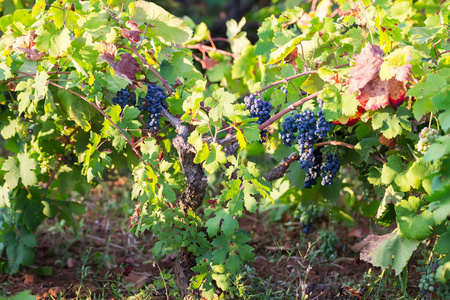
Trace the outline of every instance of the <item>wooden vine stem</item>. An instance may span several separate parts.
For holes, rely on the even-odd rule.
[[[294,110],[299,106],[300,106],[306,102],[315,98],[322,92],[320,91],[317,92],[312,94],[306,97],[305,97],[298,101],[290,105],[286,108],[281,111],[259,126],[258,128],[260,131],[266,128],[272,124],[277,120],[287,113]]]

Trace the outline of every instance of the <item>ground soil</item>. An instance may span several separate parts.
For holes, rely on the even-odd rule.
[[[21,269],[19,273],[12,275],[0,275],[0,293],[9,296],[28,289],[39,299],[115,299],[136,295],[141,287],[152,286],[151,299],[168,299],[165,295],[165,291],[170,291],[171,287],[153,284],[163,273],[173,273],[176,255],[168,256],[156,261],[150,251],[157,239],[149,231],[137,237],[128,231],[130,209],[127,213],[120,210],[123,192],[130,188],[123,178],[93,190],[85,202],[88,208],[87,214],[77,220],[80,225],[78,237],[68,228],[56,220],[47,220],[37,232],[38,245],[34,266]],[[330,225],[326,218],[314,222],[313,232],[309,234],[302,233],[302,226],[291,221],[289,215],[283,217],[283,222],[269,223],[266,215],[247,214],[240,220],[240,227],[252,233],[251,246],[255,247],[255,261],[249,267],[253,272],[249,274],[249,279],[246,284],[251,289],[261,289],[261,280],[266,288],[288,295],[295,299],[300,299],[303,293],[309,295],[309,299],[359,299],[364,296],[364,288],[357,286],[371,266],[359,259],[358,251],[351,248],[374,230],[368,227],[371,220],[361,219],[354,228],[338,224],[331,224],[339,239],[337,258],[326,260],[314,255],[317,243],[319,229]],[[415,264],[410,262],[410,282],[416,282],[418,274],[414,272]],[[40,269],[49,265],[52,269],[52,275],[39,275]],[[117,203],[114,209],[105,208],[105,197],[109,197],[108,204]],[[371,267],[375,274],[379,274],[381,270]],[[414,294],[414,283],[408,286]],[[389,293],[382,297],[389,300]],[[128,206],[134,205],[130,200]]]

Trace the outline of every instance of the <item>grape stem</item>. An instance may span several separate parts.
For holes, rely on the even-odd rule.
[[[135,147],[128,137],[127,137],[122,129],[118,127],[116,123],[99,107],[93,102],[89,101],[87,98],[76,92],[66,88],[60,85],[50,81],[47,81],[47,83],[53,85],[57,87],[65,90],[70,93],[71,93],[76,96],[77,96],[92,106],[110,122],[121,134],[127,142],[131,147],[133,151],[140,160],[145,164],[145,162],[142,158],[141,154],[140,153]]]
[[[279,119],[284,115],[291,111],[295,110],[298,106],[300,106],[306,102],[315,98],[323,91],[321,90],[317,92],[312,94],[311,94],[292,104],[278,113],[262,124],[257,128],[261,131],[269,126]]]

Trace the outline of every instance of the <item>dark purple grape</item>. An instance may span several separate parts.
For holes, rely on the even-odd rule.
[[[244,103],[246,107],[250,112],[250,117],[259,119],[255,122],[260,125],[270,119],[270,112],[272,108],[272,104],[270,102],[262,100],[261,97],[256,98],[255,94],[248,95],[244,99]],[[261,138],[260,142],[264,142],[267,130],[263,129],[260,133]]]
[[[334,179],[338,173],[340,168],[340,162],[336,154],[328,154],[327,158],[323,164],[320,169],[321,173],[322,180],[321,183],[323,186],[332,184]]]

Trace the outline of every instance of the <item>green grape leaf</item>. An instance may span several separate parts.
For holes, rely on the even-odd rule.
[[[399,108],[396,114],[393,114],[391,109],[387,109],[384,111],[378,111],[374,113],[372,121],[373,129],[379,129],[387,139],[393,138],[399,135],[403,132],[403,129],[410,130],[411,124],[408,119],[410,115],[409,111],[404,107],[399,107]]]
[[[381,174],[381,182],[386,185],[388,185],[393,181],[394,181],[397,176],[403,172],[402,162],[400,157],[398,156],[392,155],[387,158],[387,163],[383,165],[383,168]]]
[[[395,191],[393,187],[389,186],[390,187],[386,188],[384,196],[378,208],[378,210],[376,216],[377,219],[381,218],[388,208],[388,205],[392,204],[396,204],[400,202],[403,198],[404,197],[404,193]]]
[[[416,249],[420,242],[415,240],[410,240],[402,237],[395,231],[392,233],[380,236],[372,235],[367,236],[364,240],[366,246],[361,250],[360,259],[368,262],[375,266],[385,269],[392,268],[395,272],[396,276],[398,276],[406,265],[415,249]]]
[[[192,30],[180,19],[174,16],[159,6],[151,2],[141,1],[137,1],[129,4],[130,16],[130,20],[134,22],[139,26],[148,23],[146,36],[150,39],[155,38],[166,43],[181,44],[187,41],[192,36]]]
[[[243,78],[245,83],[252,79],[254,79],[255,75],[255,69],[257,65],[257,58],[255,54],[255,50],[254,46],[250,45],[245,48],[245,49],[237,59],[236,58],[232,67],[232,78],[234,79]]]
[[[424,156],[424,162],[437,161],[441,159],[450,153],[450,135],[446,135],[436,139],[436,141],[430,145],[427,151]]]
[[[9,116],[7,120],[2,120],[2,124],[0,126],[1,126],[0,133],[4,139],[8,140],[9,139],[15,135],[18,132],[19,128],[19,119],[16,118],[12,119],[11,118]],[[2,115],[6,117],[6,114],[4,114]]]
[[[319,94],[318,98],[324,100],[323,110],[325,118],[329,121],[338,120],[344,115],[348,117],[356,115],[358,102],[356,98],[356,93],[350,94],[341,95],[339,89],[332,85],[325,85],[323,91]]]
[[[223,274],[212,273],[212,277],[216,282],[217,286],[221,289],[225,291],[229,290],[230,284],[229,280],[227,275]]]
[[[292,39],[283,45],[283,46],[279,47],[274,51],[270,54],[270,60],[266,63],[269,64],[273,64],[280,61],[281,60],[288,56],[297,46],[304,38],[304,37],[299,36],[293,39]]]
[[[35,86],[34,95],[36,100],[40,100],[44,98],[46,96],[48,88],[47,84],[47,80],[49,77],[49,76],[46,71],[42,71],[36,75],[35,78]]]
[[[2,81],[13,77],[13,75],[11,71],[10,67],[7,66],[5,62],[0,62],[0,80]]]
[[[5,162],[2,167],[2,171],[6,171],[5,178],[6,182],[11,190],[16,187],[20,179],[22,179],[22,183],[26,186],[33,185],[37,183],[37,179],[36,175],[34,171],[36,168],[36,163],[34,159],[31,159],[28,153],[19,153],[16,157],[10,156]]]
[[[421,240],[425,239],[430,235],[432,226],[433,227],[445,219],[450,215],[450,199],[439,202],[435,202],[426,210],[419,214],[418,213],[423,204],[419,198],[415,197],[409,197],[409,199],[402,201],[396,205],[397,222],[399,227],[399,232],[401,236],[410,239]]]
[[[222,116],[232,116],[236,115],[236,110],[233,104],[236,100],[235,96],[227,91],[226,92],[224,88],[220,88],[212,93],[212,98],[205,99],[205,105],[210,106],[211,108],[209,115],[212,120],[216,122],[222,119]]]
[[[449,254],[450,248],[450,227],[448,227],[446,232],[439,237],[434,246],[433,251],[434,252],[439,254],[443,256],[447,254]]]
[[[229,257],[226,261],[225,264],[226,268],[230,270],[230,272],[235,273],[239,272],[241,268],[243,262],[240,256],[234,253],[230,253]]]
[[[257,195],[258,193],[257,189],[249,182],[248,181],[244,181],[243,183],[244,201],[245,208],[250,212],[255,213],[258,206],[258,203],[253,195]]]
[[[219,229],[223,229],[222,230],[225,236],[229,237],[233,235],[236,228],[238,228],[238,221],[230,214],[228,209],[220,208],[215,211],[215,216],[207,220],[205,224],[207,228],[208,235],[212,237],[217,235]]]
[[[7,186],[0,186],[0,208],[6,207],[10,207],[11,203],[10,204],[9,190]]]

